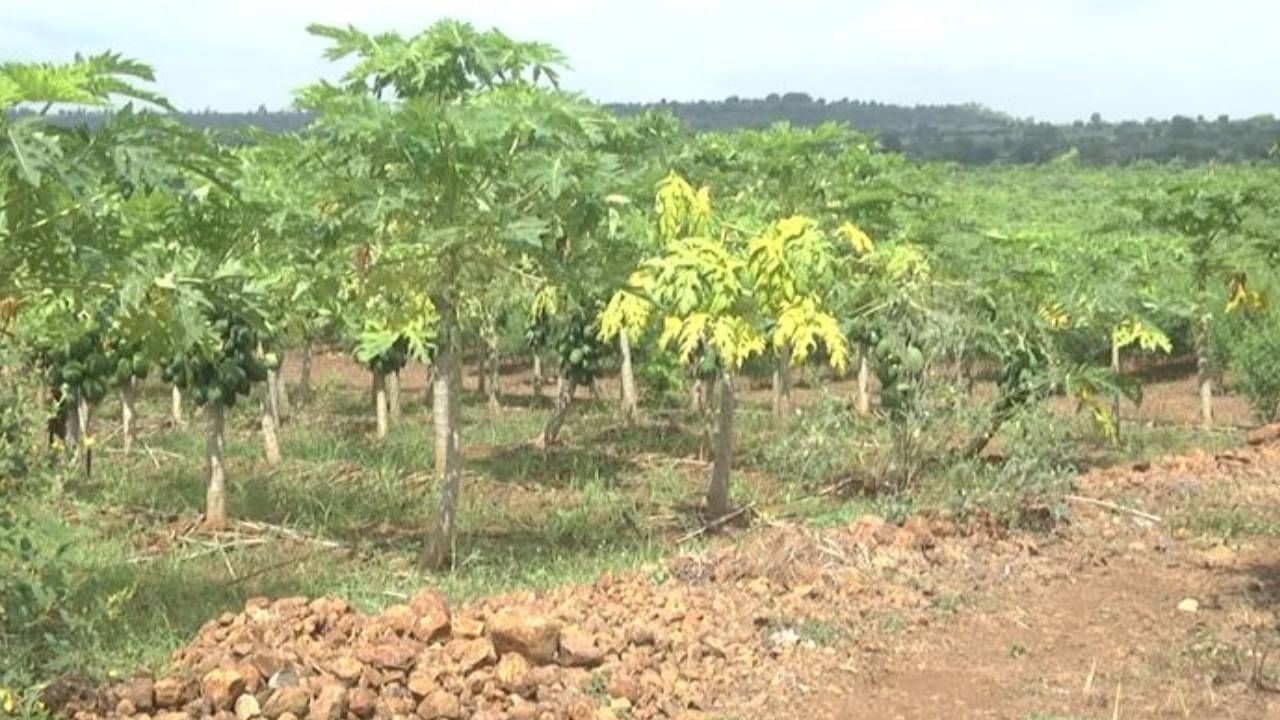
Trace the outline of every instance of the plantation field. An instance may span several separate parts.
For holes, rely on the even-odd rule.
[[[188,128],[150,88],[151,68],[111,52],[60,63],[0,63],[0,658],[0,713],[79,720],[461,720],[600,720],[899,717],[904,718],[1263,717],[1276,714],[1274,553],[1280,544],[1280,313],[1276,313],[1280,170],[1273,164],[1091,166],[1074,149],[1044,164],[973,169],[912,162],[846,125],[693,133],[660,112],[624,118],[557,86],[566,61],[555,48],[445,20],[412,37],[317,25],[308,28],[347,69],[339,82],[317,81],[295,95],[311,122],[297,133],[212,135]],[[47,110],[71,104],[113,109],[82,128],[50,122]]]

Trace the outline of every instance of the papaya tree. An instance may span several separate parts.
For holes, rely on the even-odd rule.
[[[718,401],[712,472],[707,497],[707,516],[714,523],[730,514],[730,479],[736,398],[735,377],[748,359],[765,351],[768,346],[790,345],[799,361],[823,344],[833,367],[842,371],[847,363],[847,349],[834,317],[818,306],[815,295],[797,295],[773,324],[768,307],[757,296],[757,289],[776,277],[764,256],[779,244],[777,238],[800,226],[809,227],[806,220],[784,220],[770,227],[762,237],[748,239],[713,214],[708,188],[697,190],[673,173],[660,184],[657,196],[657,228],[664,247],[660,255],[644,262],[635,275],[634,295],[648,299],[664,319],[659,345],[673,348],[681,361],[691,364],[701,358],[715,367]],[[753,275],[753,254],[756,267],[766,273],[759,278]]]
[[[1220,294],[1230,291],[1233,298],[1249,298],[1248,273],[1253,263],[1255,245],[1249,241],[1247,219],[1263,204],[1264,195],[1261,189],[1230,173],[1210,171],[1201,176],[1168,185],[1139,198],[1137,203],[1147,224],[1156,229],[1172,234],[1183,243],[1178,256],[1190,271],[1192,308],[1201,424],[1207,428],[1213,425],[1213,379],[1217,368],[1213,367],[1210,350],[1210,337],[1214,318],[1226,304],[1217,302]]]
[[[561,53],[546,44],[516,41],[497,31],[481,32],[466,24],[445,19],[409,39],[391,32],[372,36],[353,28],[313,26],[310,31],[331,41],[328,58],[354,58],[340,85],[321,83],[302,91],[298,104],[317,114],[312,130],[339,155],[329,161],[328,198],[341,216],[359,220],[352,227],[377,229],[385,243],[396,246],[395,267],[426,292],[437,319],[433,402],[439,499],[422,562],[429,567],[445,567],[453,555],[458,497],[461,489],[460,356],[465,328],[462,312],[468,293],[497,284],[502,273],[514,273],[521,258],[555,262],[554,237],[545,218],[538,215],[541,199],[557,182],[556,158],[564,146],[595,135],[607,118],[596,108],[554,87],[564,63]]]

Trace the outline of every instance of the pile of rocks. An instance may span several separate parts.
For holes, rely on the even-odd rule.
[[[685,557],[656,572],[600,577],[595,584],[485,599],[453,612],[442,595],[430,589],[374,615],[363,615],[338,598],[252,599],[240,613],[228,613],[206,624],[191,643],[175,653],[172,673],[162,678],[137,677],[67,705],[62,712],[79,720],[102,718],[157,720],[255,720],[364,720],[388,718],[507,720],[590,720],[706,717],[721,697],[784,696],[797,688],[783,687],[804,659],[777,660],[798,653],[836,651],[807,642],[784,624],[791,619],[852,615],[871,606],[927,609],[927,593],[871,581],[891,570],[898,577],[908,565],[928,566],[963,556],[959,548],[935,547],[935,529],[923,524],[901,528],[866,517],[849,528],[819,537],[798,529],[762,534],[759,542]]]

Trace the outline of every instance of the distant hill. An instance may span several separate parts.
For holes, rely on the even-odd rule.
[[[829,101],[802,93],[785,93],[758,99],[729,98],[709,101],[608,104],[604,107],[623,117],[651,110],[668,110],[695,131],[764,127],[783,120],[802,127],[832,121],[845,123],[876,136],[886,149],[924,160],[947,160],[973,165],[1001,162],[1040,164],[1075,149],[1081,162],[1092,164],[1126,164],[1138,161],[1232,162],[1264,159],[1280,137],[1280,121],[1270,114],[1236,121],[1225,116],[1211,119],[1178,116],[1165,120],[1107,122],[1095,113],[1090,120],[1065,125],[1018,119],[977,104],[907,106],[856,100]],[[181,117],[193,127],[232,131],[253,127],[273,132],[299,131],[311,120],[309,114],[289,111],[275,112],[264,110],[238,113],[209,111],[181,113]],[[59,112],[54,119],[67,124],[96,121],[97,113],[81,111]]]

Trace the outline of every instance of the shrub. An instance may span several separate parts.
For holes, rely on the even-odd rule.
[[[789,428],[785,436],[777,441],[762,444],[759,449],[761,466],[783,481],[815,486],[836,482],[851,477],[865,466],[868,452],[875,444],[874,431],[853,412],[842,399],[825,393],[822,399],[803,413]]]

